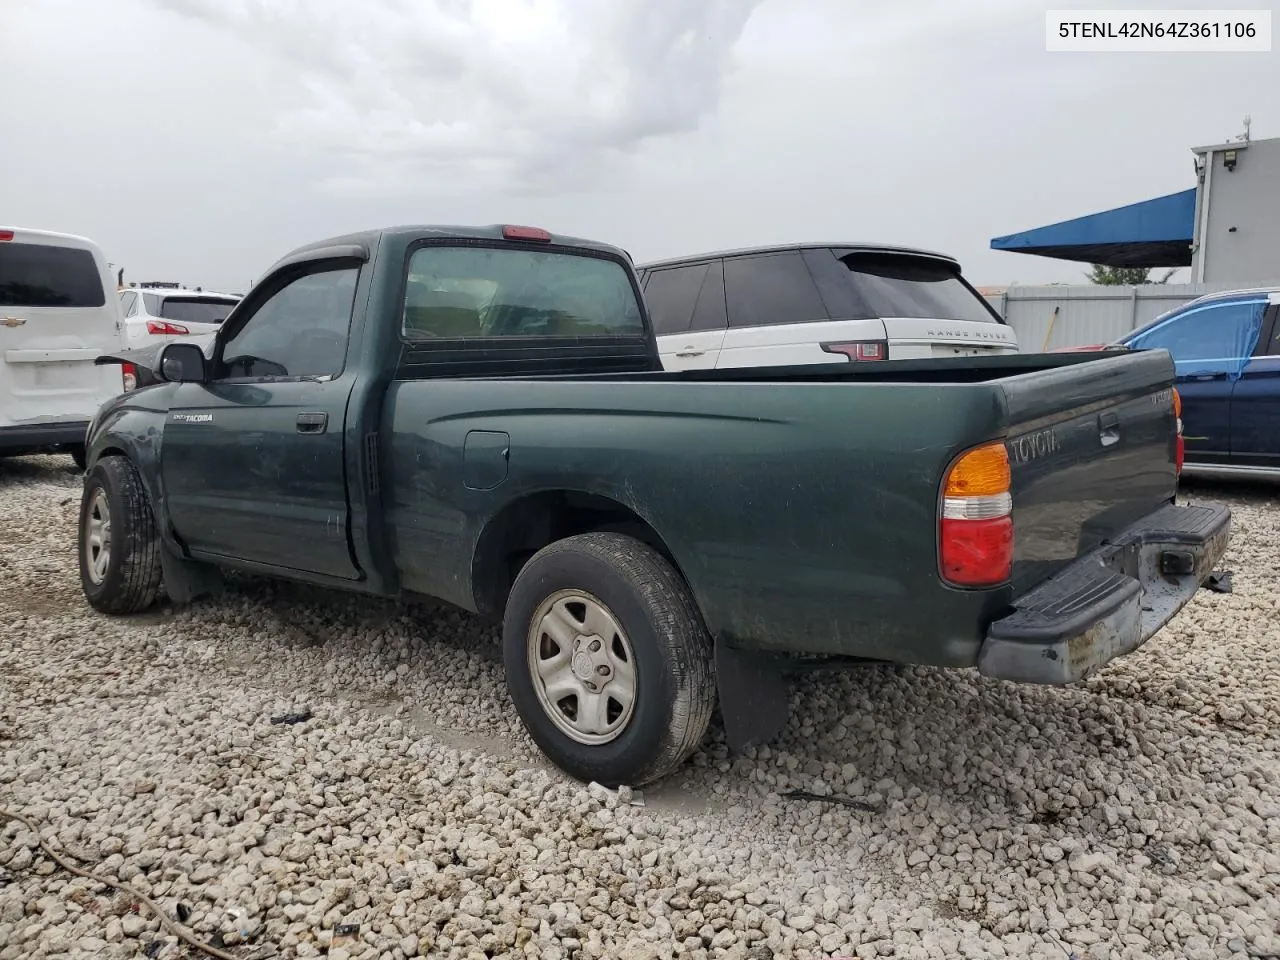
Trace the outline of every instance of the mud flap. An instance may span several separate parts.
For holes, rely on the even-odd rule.
[[[789,719],[789,702],[786,680],[775,658],[733,649],[718,641],[715,645],[715,662],[718,696],[729,749],[738,753],[747,747],[766,743],[780,733]]]
[[[160,545],[160,552],[163,587],[171,602],[181,605],[203,596],[219,596],[223,592],[224,584],[220,573],[214,566],[182,558],[162,539]]]

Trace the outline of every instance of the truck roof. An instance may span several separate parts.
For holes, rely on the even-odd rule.
[[[415,225],[409,224],[373,229],[328,238],[298,247],[277,261],[266,273],[271,273],[287,262],[306,258],[309,253],[342,246],[360,246],[371,252],[380,240],[387,237],[480,240],[504,241],[503,229],[511,224],[494,224],[482,226],[440,225]],[[566,235],[551,233],[551,244],[583,248],[620,257],[628,262],[632,259],[626,251],[616,246],[600,242]]]
[[[960,268],[954,257],[939,252],[918,248],[856,241],[852,242],[804,242],[755,246],[727,249],[660,259],[638,265],[637,269],[645,270],[657,267],[696,262],[707,259],[787,252],[809,249],[829,249],[833,248],[872,253],[889,253],[921,257],[943,261]]]

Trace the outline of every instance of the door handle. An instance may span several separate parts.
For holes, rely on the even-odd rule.
[[[704,355],[707,351],[703,350],[699,350],[691,346],[689,346],[674,354],[678,357],[695,357]]]
[[[1221,379],[1225,379],[1225,374],[1199,374],[1188,376],[1188,379],[1194,381],[1209,381]]]
[[[328,415],[322,411],[313,413],[301,413],[296,416],[296,429],[299,434],[320,434],[326,432]]]

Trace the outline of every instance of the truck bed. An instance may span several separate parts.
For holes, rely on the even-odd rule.
[[[737,646],[972,666],[987,623],[1006,612],[1015,598],[1135,519],[1172,500],[1176,485],[1170,360],[1158,353],[1117,357],[1042,355],[717,371],[396,379],[389,387],[380,434],[389,440],[386,505],[392,550],[405,587],[477,610],[477,589],[487,575],[471,565],[498,504],[570,494],[623,507],[656,531],[693,589],[712,634]],[[1016,534],[1014,583],[998,591],[947,588],[938,577],[936,549],[939,484],[949,463],[967,447],[1000,438],[1010,447]],[[1122,439],[1110,447],[1098,440],[1098,417],[1116,417]]]

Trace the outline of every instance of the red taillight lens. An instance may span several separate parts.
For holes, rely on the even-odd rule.
[[[147,332],[154,335],[189,335],[189,329],[182,325],[165,321],[149,320],[146,325]]]
[[[523,240],[541,242],[551,242],[551,233],[541,228],[511,225],[503,226],[504,239]]]
[[[853,361],[878,361],[887,359],[888,346],[886,341],[862,341],[858,342],[822,343],[821,347],[825,352],[844,355]]]
[[[942,574],[947,581],[958,586],[989,586],[1003,583],[1011,577],[1013,546],[1013,524],[1010,516],[983,520],[960,520],[943,518],[941,524],[942,556]]]
[[[0,230],[0,241],[12,241],[15,235],[13,230]]]
[[[137,384],[136,369],[135,365],[131,363],[124,363],[122,366],[122,378],[124,391],[127,392],[135,389]]]
[[[939,522],[939,563],[941,577],[949,584],[964,587],[991,587],[1007,582],[1012,573],[1014,543],[1010,471],[1007,450],[1003,443],[993,443],[968,451],[953,462],[944,480]]]

